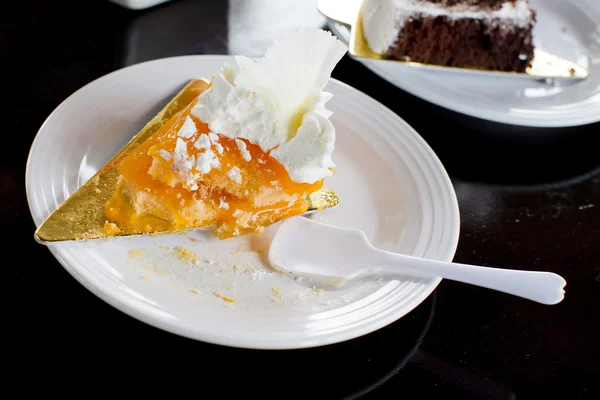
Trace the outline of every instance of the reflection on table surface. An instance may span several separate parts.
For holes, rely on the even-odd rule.
[[[244,55],[250,57],[261,57],[275,38],[295,26],[325,27],[326,19],[317,11],[316,0],[223,0],[219,1],[207,0],[181,0],[171,2],[140,12],[129,24],[124,34],[123,65],[130,65],[158,58],[192,54],[221,54]]]

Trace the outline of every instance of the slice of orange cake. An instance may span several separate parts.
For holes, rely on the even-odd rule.
[[[331,95],[323,91],[333,69],[347,50],[346,46],[329,33],[319,29],[301,28],[284,35],[267,50],[263,58],[255,62],[246,57],[236,56],[234,62],[225,64],[214,76],[208,88],[178,114],[122,161],[116,190],[105,206],[107,235],[126,227],[128,231],[139,233],[205,227],[213,227],[220,239],[260,230],[276,221],[306,212],[309,206],[307,196],[322,188],[324,179],[332,174],[335,130],[329,119],[331,112],[324,107]]]

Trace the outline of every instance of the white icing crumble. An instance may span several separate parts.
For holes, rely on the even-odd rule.
[[[187,116],[184,122],[184,123],[178,132],[176,136],[187,139],[194,135],[197,131],[196,126],[193,120],[188,116]]]
[[[248,189],[247,191],[246,189],[244,192],[244,196],[245,194],[247,196],[249,193]]]
[[[192,172],[192,168],[195,162],[195,157],[188,154],[186,142],[180,138],[177,138],[176,145],[173,154],[173,170],[176,171],[188,187],[192,186],[195,182],[196,178]]]
[[[285,35],[266,51],[264,58],[256,62],[239,55],[232,64],[225,64],[215,76],[210,87],[200,95],[192,114],[208,125],[211,131],[230,138],[245,139],[267,151],[286,168],[292,180],[303,183],[313,183],[330,175],[334,164],[330,154],[334,151],[335,130],[329,119],[331,112],[324,107],[332,95],[323,91],[334,67],[346,52],[348,48],[328,32],[312,28],[299,28]]]
[[[239,168],[237,167],[233,167],[228,173],[229,178],[233,180],[235,182],[239,184],[241,184],[242,180],[241,172]]]
[[[206,134],[201,134],[194,144],[194,147],[198,149],[207,149],[211,147],[211,142],[208,135]]]
[[[264,164],[266,163],[266,161],[262,159],[258,159],[257,161],[259,162],[257,163]]]
[[[241,216],[243,212],[239,209],[237,209],[237,211],[236,209],[232,215],[233,217],[237,217]]]
[[[500,19],[509,24],[524,27],[534,23],[527,0],[518,0],[514,3],[508,1],[504,2],[501,8],[496,10],[484,9],[477,5],[459,4],[452,6],[417,0],[364,0],[361,10],[364,34],[369,46],[374,52],[382,54],[395,44],[399,31],[408,19],[421,15],[436,17],[442,16],[452,19],[460,19],[464,18],[482,20]]]
[[[193,161],[194,157],[189,155],[187,149],[187,145],[185,141],[180,138],[177,138],[176,145],[173,156],[174,160],[174,166],[176,170],[181,171],[190,171],[193,165]]]
[[[186,142],[184,141],[180,138],[179,137],[176,141],[176,145],[174,151],[174,155],[177,162],[177,159],[186,159],[189,157],[188,155]]]
[[[210,138],[210,139],[213,143],[218,141],[219,139],[218,135],[211,131],[210,130],[208,134]]]
[[[223,154],[224,149],[222,145],[219,143],[218,142],[215,146],[215,147],[217,151],[220,155]]]
[[[162,148],[159,152],[160,156],[166,161],[170,161],[172,158],[172,157],[171,153],[163,149]]]
[[[246,143],[242,140],[238,139],[235,139],[235,141],[242,156],[246,161],[250,161],[252,158],[248,150],[247,149]]]
[[[201,134],[193,144],[196,149],[204,149],[204,151],[196,156],[198,157],[188,155],[187,146],[187,142],[182,139],[190,139],[197,131],[194,121],[188,116],[177,134],[179,136],[177,139],[175,149],[172,156],[174,160],[173,166],[173,170],[176,171],[185,183],[184,186],[193,191],[198,190],[198,186],[195,181],[199,179],[199,175],[193,173],[192,168],[195,167],[199,172],[204,173],[210,172],[212,168],[216,168],[220,166],[220,161],[211,149],[211,145],[210,134]],[[160,153],[165,160],[169,160],[172,155],[162,149]],[[214,136],[218,139],[218,136],[213,133]]]
[[[250,275],[251,280],[256,281],[262,280],[269,277],[273,276],[275,274],[272,272],[268,272],[264,270],[255,270],[257,271],[253,271]]]
[[[195,191],[198,190],[199,187],[198,186],[195,182],[190,188],[191,191]]]
[[[220,166],[220,161],[211,149],[206,149],[203,153],[199,154],[197,158],[196,167],[200,172],[205,173],[210,172],[212,168],[216,168]]]
[[[229,204],[221,199],[220,200],[219,208],[224,208],[222,209],[228,210],[229,208]]]

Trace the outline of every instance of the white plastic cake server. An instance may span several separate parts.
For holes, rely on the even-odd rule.
[[[280,271],[313,277],[343,280],[349,280],[365,274],[376,272],[405,278],[409,276],[432,278],[439,277],[487,288],[514,295],[544,304],[552,305],[561,302],[564,297],[565,279],[554,273],[493,268],[430,260],[379,250],[371,245],[362,231],[334,227],[303,217],[294,217],[284,221],[275,234],[269,249],[268,258],[273,267]]]

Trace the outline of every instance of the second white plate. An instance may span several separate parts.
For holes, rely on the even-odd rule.
[[[371,279],[343,285],[323,285],[274,273],[265,261],[265,254],[274,225],[260,235],[251,235],[220,241],[211,235],[195,233],[184,236],[139,237],[49,247],[56,258],[78,281],[102,299],[128,314],[157,327],[198,340],[238,347],[281,349],[317,346],[357,337],[382,327],[403,316],[423,301],[439,283],[439,279],[407,279],[403,281]],[[366,95],[333,79],[326,87],[335,97],[328,103],[337,134],[334,158],[338,172],[325,183],[337,192],[341,200],[340,206],[314,214],[318,220],[344,227],[363,229],[374,245],[384,249],[433,259],[451,261],[457,245],[459,228],[458,206],[452,185],[443,167],[433,152],[416,132],[394,113]],[[107,161],[188,81],[199,76],[210,77],[230,56],[189,56],[146,62],[114,72],[93,82],[74,93],[55,110],[40,129],[31,150],[26,173],[27,196],[36,226]]]
[[[600,121],[600,24],[600,3],[595,0],[530,0],[530,5],[537,13],[537,23],[534,29],[534,44],[544,50],[578,64],[588,69],[590,76],[582,81],[551,86],[534,80],[518,79],[494,79],[466,75],[450,72],[422,71],[399,64],[372,60],[360,60],[371,70],[399,88],[437,105],[471,116],[501,123],[535,127],[561,127],[581,125]],[[322,11],[346,23],[355,14],[362,0],[319,0],[319,6]],[[330,26],[335,35],[347,43],[350,36],[349,29],[343,24],[330,19]]]

